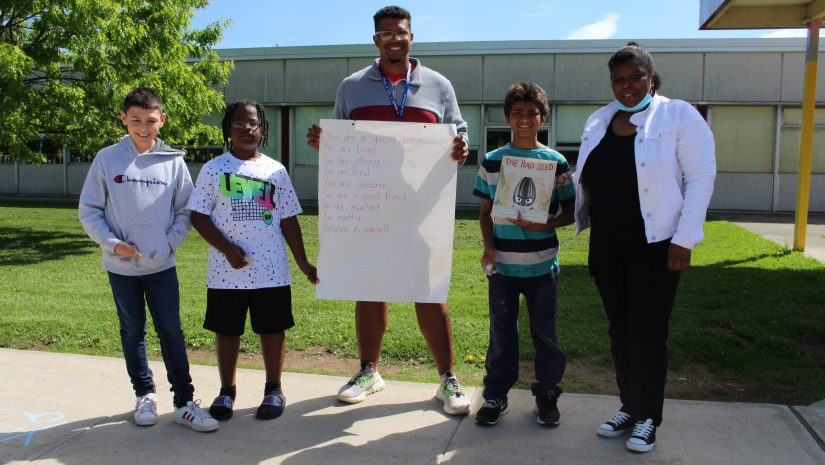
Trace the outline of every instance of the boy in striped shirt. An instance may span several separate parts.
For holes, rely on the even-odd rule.
[[[479,219],[484,246],[481,264],[488,277],[489,285],[490,339],[486,360],[483,397],[486,401],[476,414],[476,422],[481,425],[495,425],[508,408],[507,394],[519,377],[519,346],[518,325],[519,295],[524,294],[529,314],[531,334],[536,354],[534,362],[536,382],[531,387],[536,400],[537,423],[555,427],[560,423],[557,401],[562,391],[559,385],[564,372],[566,359],[557,342],[555,325],[556,315],[556,295],[559,273],[557,254],[559,247],[555,228],[573,224],[575,191],[569,166],[563,155],[538,142],[538,133],[548,114],[549,105],[545,91],[537,85],[529,83],[515,83],[507,92],[504,109],[506,119],[512,130],[512,142],[485,155],[475,183],[474,194],[482,199]],[[534,223],[521,218],[494,220],[491,214],[503,156],[556,161],[555,181],[546,223]]]

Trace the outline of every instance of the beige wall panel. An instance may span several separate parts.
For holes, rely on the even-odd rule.
[[[730,102],[776,102],[780,100],[781,92],[781,53],[707,53],[705,60],[704,100]]]
[[[796,207],[797,175],[793,174],[783,174],[779,176],[779,192],[777,206],[777,211],[795,211]],[[809,199],[809,212],[816,213],[825,213],[825,175],[817,175],[815,174],[811,176],[811,183]]]
[[[0,166],[0,193],[15,193],[16,189],[15,182],[15,164],[4,164]]]
[[[21,164],[19,168],[19,188],[18,193],[47,194],[64,194],[64,165],[35,165]]]
[[[803,95],[805,64],[804,53],[783,53],[781,98],[783,102],[801,102]],[[825,67],[825,54],[820,53],[818,58],[817,75],[818,73],[817,84],[816,100],[821,102],[825,100]]]
[[[72,195],[79,195],[81,191],[91,163],[80,163],[76,164],[70,163],[67,168],[68,176],[68,193]]]
[[[456,204],[460,207],[475,206],[480,205],[480,199],[472,194],[478,170],[478,166],[466,166],[459,168],[457,175],[457,183]]]
[[[483,58],[480,56],[431,56],[421,58],[422,63],[426,66],[445,76],[451,83],[456,93],[458,100],[463,101],[482,101],[482,82]]]
[[[304,201],[309,201],[309,203],[317,202],[318,196],[318,166],[295,165],[290,173],[290,177],[297,196],[304,207]]]
[[[503,102],[507,89],[515,82],[522,81],[535,83],[541,86],[547,91],[549,98],[553,101],[553,80],[554,60],[553,55],[489,55],[484,57],[483,72],[483,101],[488,102]]]
[[[299,59],[287,61],[285,69],[286,80],[285,85],[285,100],[291,103],[330,103],[334,102],[337,89],[341,81],[349,75],[347,65],[348,60],[344,58],[337,58],[333,59]]]
[[[767,211],[772,209],[773,176],[769,174],[723,173],[718,173],[715,180],[714,191],[709,207],[713,210],[744,210]]]
[[[613,99],[610,83],[609,72],[607,64],[611,54],[572,54],[568,55],[557,55],[556,62],[554,89],[555,100],[562,101],[607,101]]]
[[[653,56],[655,65],[663,80],[661,91],[663,95],[670,97],[694,102],[702,100],[703,72],[703,55],[699,53],[655,53]]]
[[[377,54],[376,57],[365,57],[349,58],[347,64],[347,76],[352,74],[370,65],[374,62],[377,57]]]
[[[245,99],[251,99],[263,103],[276,103],[284,101],[284,60],[262,60],[260,61],[236,61],[234,69],[229,79],[225,93],[225,101],[230,102]]]

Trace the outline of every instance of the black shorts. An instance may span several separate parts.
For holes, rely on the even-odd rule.
[[[255,334],[272,334],[281,332],[294,326],[291,303],[291,289],[289,285],[285,286],[255,289],[207,289],[207,307],[203,328],[219,334],[238,336],[244,334],[247,310],[249,310],[252,329]]]

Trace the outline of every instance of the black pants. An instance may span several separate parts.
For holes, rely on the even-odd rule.
[[[661,425],[667,367],[667,342],[670,316],[680,275],[667,269],[667,258],[670,240],[647,244],[642,227],[594,226],[591,231],[589,257],[589,268],[602,299],[609,322],[609,335],[622,407],[634,420],[652,419],[655,425]]]

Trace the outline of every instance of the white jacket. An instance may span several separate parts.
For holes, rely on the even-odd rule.
[[[702,117],[695,108],[686,102],[656,95],[647,109],[631,116],[630,122],[638,127],[635,142],[635,156],[640,205],[648,244],[671,238],[672,243],[691,249],[703,239],[702,227],[712,194],[716,170],[715,147],[712,133]],[[604,137],[606,130],[618,109],[611,103],[592,114],[586,121],[574,179],[576,190],[575,220],[577,234],[590,225],[588,192],[581,184],[580,175],[589,155]]]

